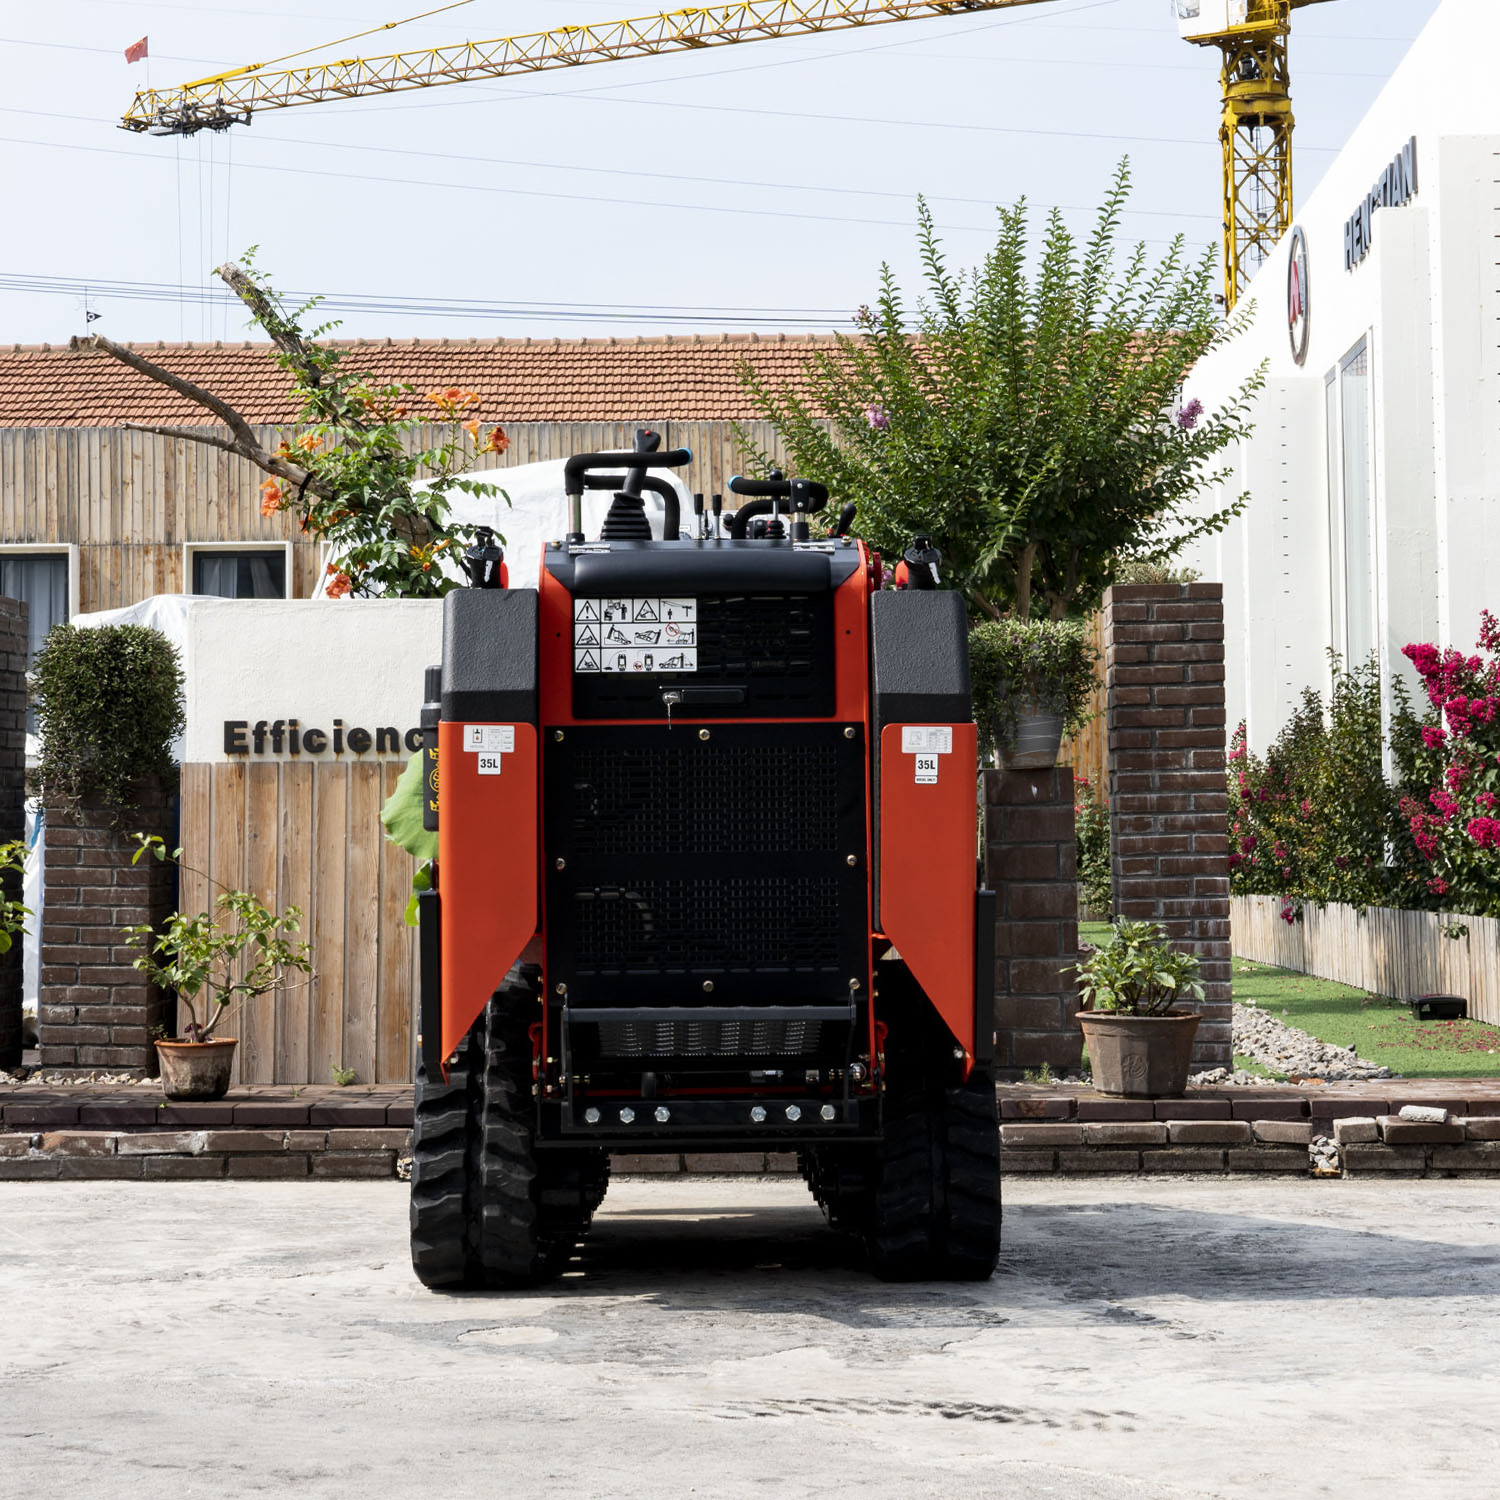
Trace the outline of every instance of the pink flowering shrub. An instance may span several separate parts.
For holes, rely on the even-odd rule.
[[[1425,716],[1399,715],[1393,734],[1393,746],[1402,775],[1401,834],[1415,854],[1426,898],[1422,904],[1484,915],[1500,915],[1500,819],[1495,816],[1500,785],[1500,625],[1489,611],[1484,611],[1475,655],[1425,643],[1408,645],[1403,651],[1418,673],[1429,705]]]

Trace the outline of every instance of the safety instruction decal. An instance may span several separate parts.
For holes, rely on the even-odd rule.
[[[515,749],[515,727],[510,725],[471,724],[464,726],[464,750],[476,756],[476,772],[481,775],[500,775],[503,771],[503,756]]]
[[[938,780],[941,756],[952,753],[952,726],[925,726],[903,725],[901,751],[914,756],[914,780],[917,785],[935,785]]]
[[[576,673],[697,672],[697,599],[673,597],[575,598],[574,603],[574,669]]]

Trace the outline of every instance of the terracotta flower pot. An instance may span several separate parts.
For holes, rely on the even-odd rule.
[[[1170,1013],[1145,1017],[1117,1012],[1083,1011],[1077,1015],[1088,1050],[1094,1084],[1101,1092],[1129,1096],[1178,1096],[1185,1091],[1199,1017],[1196,1013]]]
[[[237,1038],[225,1038],[205,1042],[159,1041],[155,1043],[159,1058],[163,1093],[167,1098],[186,1100],[211,1100],[223,1097],[227,1091]]]

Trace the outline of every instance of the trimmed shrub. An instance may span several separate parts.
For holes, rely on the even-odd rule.
[[[116,810],[133,804],[142,777],[169,777],[175,772],[170,745],[185,725],[182,670],[175,647],[160,631],[137,625],[85,628],[62,625],[51,630],[36,658],[32,676],[32,694],[37,713],[39,760],[32,777],[41,790],[78,803],[87,795]]]
[[[1087,639],[1082,622],[1008,618],[974,625],[968,640],[975,715],[983,748],[989,752],[1014,740],[1023,702],[1029,702],[1037,713],[1062,715],[1065,736],[1073,733],[1089,719],[1088,705],[1095,679],[1098,652]]]

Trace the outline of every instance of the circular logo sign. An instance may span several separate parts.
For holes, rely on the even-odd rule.
[[[1292,355],[1296,365],[1303,365],[1307,354],[1310,314],[1308,255],[1306,238],[1301,226],[1293,228],[1290,242],[1287,279],[1288,328]]]

